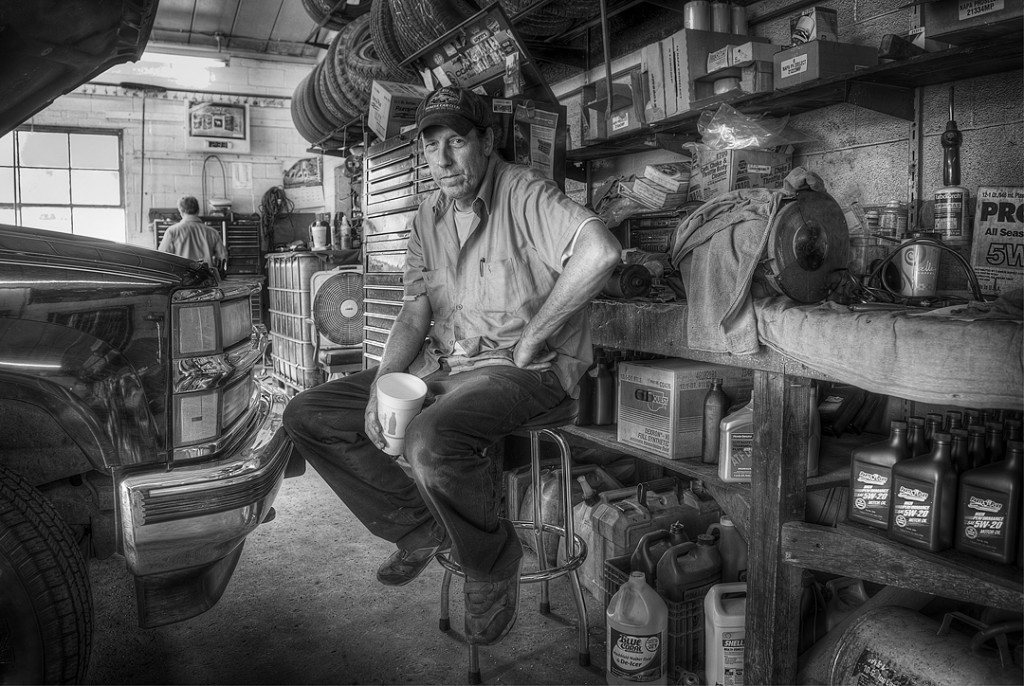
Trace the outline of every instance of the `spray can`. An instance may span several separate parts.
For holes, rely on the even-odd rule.
[[[667,684],[668,612],[666,602],[645,581],[644,572],[633,571],[629,578],[612,597],[606,611],[606,680],[609,685],[636,684]]]

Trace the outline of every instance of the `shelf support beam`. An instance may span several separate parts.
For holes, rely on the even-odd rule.
[[[746,664],[745,683],[770,684],[795,684],[799,635],[802,570],[788,565],[784,559],[781,533],[784,523],[803,520],[806,504],[807,447],[810,436],[809,411],[812,389],[810,380],[780,373],[755,370],[753,391],[754,423],[750,511],[757,514],[749,523],[750,554],[749,558],[745,645]]]

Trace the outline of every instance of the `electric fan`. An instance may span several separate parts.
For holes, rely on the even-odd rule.
[[[315,336],[316,360],[329,374],[360,369],[361,365],[364,317],[363,296],[363,277],[362,268],[358,266],[344,266],[333,269],[313,273],[310,279],[311,317]]]

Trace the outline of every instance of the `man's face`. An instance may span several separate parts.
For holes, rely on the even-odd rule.
[[[475,128],[464,136],[445,126],[434,126],[422,131],[422,143],[425,156],[433,179],[447,197],[453,200],[471,201],[476,195],[484,177],[493,145],[493,134],[489,128],[484,135]]]

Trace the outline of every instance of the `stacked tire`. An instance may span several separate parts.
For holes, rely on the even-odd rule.
[[[334,37],[323,59],[296,87],[291,102],[292,119],[297,131],[310,143],[333,147],[345,144],[351,137],[345,130],[350,123],[361,118],[368,108],[373,80],[395,80],[409,82],[413,79],[413,72],[393,69],[381,59],[375,47],[368,12],[346,22]]]
[[[406,75],[411,74],[410,70],[401,65],[406,59],[432,43],[469,17],[476,13],[476,7],[468,0],[373,0],[370,12],[370,21],[373,43],[380,58],[393,72]],[[414,75],[405,79],[410,82],[416,80]]]
[[[311,0],[302,0],[304,9],[317,25],[328,29],[339,30],[347,23],[353,19],[369,12],[371,0]]]
[[[509,16],[513,17],[523,12],[527,12],[523,17],[516,22],[516,28],[522,35],[538,38],[556,36],[568,30],[579,20],[590,19],[600,16],[600,0],[554,0],[538,10],[528,12],[530,6],[537,4],[537,0],[498,0],[501,6]]]

